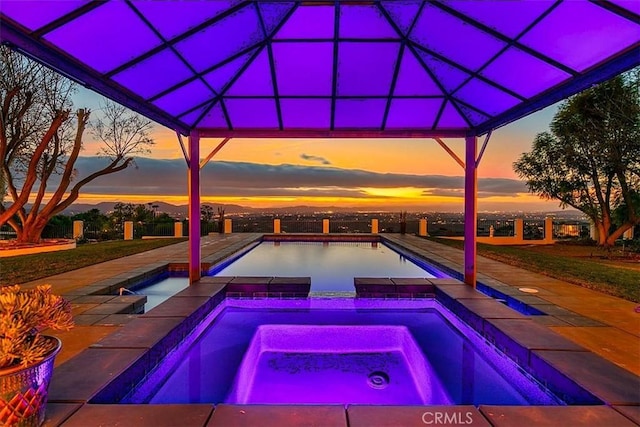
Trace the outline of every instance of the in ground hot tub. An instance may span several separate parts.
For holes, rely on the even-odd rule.
[[[415,341],[408,328],[404,326],[344,325],[262,325],[257,328],[238,370],[226,403],[251,404],[276,404],[285,401],[294,404],[339,404],[344,402],[374,404],[451,404],[451,400]]]

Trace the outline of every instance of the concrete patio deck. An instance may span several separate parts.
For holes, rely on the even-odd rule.
[[[478,256],[479,281],[510,295],[515,295],[550,316],[531,316],[532,320],[628,371],[636,376],[640,376],[640,314],[633,312],[636,304],[484,258]],[[258,425],[334,425],[339,426],[372,425],[426,425],[416,411],[423,415],[428,407],[391,407],[382,412],[382,407],[351,406],[347,409],[333,406],[301,407],[274,407],[268,406],[243,408],[233,405],[218,405],[214,411],[213,405],[175,405],[153,408],[143,405],[101,405],[83,404],[81,399],[63,398],[65,385],[56,375],[52,384],[53,396],[48,406],[46,426],[132,425],[141,426],[190,425],[199,426]],[[187,246],[185,242],[136,255],[118,259],[25,284],[29,286],[44,283],[52,284],[55,292],[67,295],[71,300],[77,325],[72,331],[53,334],[63,339],[63,349],[56,361],[58,374],[65,373],[64,363],[91,346],[93,351],[82,364],[89,368],[101,369],[100,350],[96,343],[122,330],[122,326],[137,319],[137,315],[102,312],[87,315],[102,302],[83,299],[81,290],[101,282],[119,281],[161,265],[187,262]],[[568,425],[563,420],[591,425],[640,425],[640,406],[624,404],[624,406],[572,407],[529,407],[516,411],[512,407],[494,406],[440,408],[440,410],[457,416],[469,410],[472,425],[514,426],[531,425]],[[383,235],[386,239],[420,256],[428,258],[454,271],[462,272],[462,252],[415,236]],[[202,243],[202,262],[214,263],[259,238],[260,234],[230,234],[205,237]],[[536,350],[536,357],[551,359],[562,353],[562,359],[551,361],[594,383],[590,369],[598,369],[599,365],[583,366],[571,359],[571,352],[547,352]],[[168,317],[148,319],[161,326],[159,330],[169,330]],[[534,288],[540,291],[534,295],[522,294],[520,287]],[[122,351],[122,357],[134,357],[138,349]],[[640,402],[640,388],[633,396],[632,401]],[[614,385],[602,383],[605,394]],[[206,290],[209,296],[215,291]]]

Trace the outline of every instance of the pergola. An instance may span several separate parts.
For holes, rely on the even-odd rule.
[[[189,169],[189,269],[191,282],[200,279],[200,168],[231,138],[305,137],[310,138],[434,138],[457,160],[465,172],[465,283],[476,285],[477,168],[491,131],[640,64],[640,2],[632,0],[586,1],[405,1],[359,0],[253,1],[231,0],[199,1],[97,0],[34,1],[3,0],[0,6],[0,40],[91,89],[176,131]],[[440,138],[465,138],[465,159],[456,158]],[[223,138],[222,143],[201,162],[200,138]],[[479,136],[486,136],[480,150],[477,143]],[[180,136],[189,136],[186,148]]]

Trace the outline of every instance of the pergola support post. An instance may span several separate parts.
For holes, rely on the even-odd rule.
[[[189,247],[189,284],[199,281],[201,277],[201,265],[200,234],[201,230],[200,223],[200,167],[199,154],[200,136],[198,131],[195,130],[190,132],[189,141],[188,178],[188,189],[189,203],[188,207]]]
[[[477,259],[477,250],[476,246],[477,240],[477,166],[476,162],[477,150],[477,135],[468,135],[465,139],[465,179],[464,202],[464,282],[468,285],[476,287],[477,269],[476,263]]]

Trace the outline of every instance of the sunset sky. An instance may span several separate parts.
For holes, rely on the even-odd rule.
[[[463,211],[463,170],[435,141],[428,139],[259,139],[232,139],[202,171],[202,202],[235,204],[257,207],[308,205],[321,206],[347,206],[362,210],[382,208],[433,211]],[[547,129],[557,107],[552,106],[495,131],[491,138],[479,169],[479,211],[545,211],[558,210],[558,202],[547,202],[527,193],[526,187],[513,172],[512,164],[524,151],[529,151],[535,135]],[[112,201],[143,203],[159,200],[176,204],[187,203],[186,167],[175,133],[156,124],[153,134],[156,143],[148,157],[137,159],[137,167],[96,180],[85,188],[78,202],[89,203]],[[76,165],[80,176],[84,176],[102,161],[94,156],[99,146],[86,131],[83,156]],[[99,114],[102,97],[83,89],[75,97],[75,107],[89,107],[94,117]],[[201,157],[205,156],[219,143],[220,139],[203,139],[201,143]],[[447,144],[464,159],[464,140],[448,139]]]

